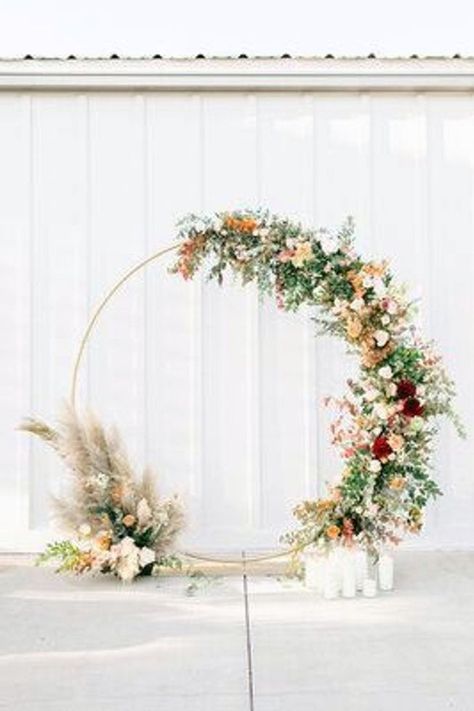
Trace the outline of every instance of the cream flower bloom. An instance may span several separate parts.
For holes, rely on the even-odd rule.
[[[337,251],[338,247],[338,243],[331,235],[323,234],[320,238],[320,242],[323,252],[327,255],[332,254]]]
[[[379,419],[385,420],[388,418],[389,414],[387,409],[385,405],[381,403],[377,403],[374,407],[374,412]]]
[[[131,582],[140,571],[139,556],[139,550],[131,537],[125,537],[121,542],[112,547],[111,551],[116,559],[115,569],[119,577],[125,582]]]
[[[78,531],[80,535],[86,537],[90,535],[92,530],[90,525],[88,523],[84,523],[79,526]]]
[[[372,402],[377,398],[379,394],[377,390],[374,388],[370,388],[365,391],[364,395],[364,399],[368,402]]]
[[[397,393],[397,387],[395,383],[389,383],[386,389],[389,396],[394,397]]]
[[[386,291],[386,286],[382,278],[378,277],[373,278],[373,283],[372,285],[375,292],[377,296],[381,297],[385,295]]]
[[[395,315],[397,313],[398,307],[397,303],[393,299],[389,299],[386,308],[387,312],[391,315]]]
[[[146,498],[142,498],[139,502],[136,510],[138,523],[140,526],[144,526],[148,524],[151,519],[152,513],[151,509]]]
[[[381,329],[374,331],[374,337],[376,341],[377,345],[377,346],[381,348],[385,346],[389,340],[389,335],[387,331]]]
[[[390,366],[382,366],[384,367],[380,368],[378,372],[380,376],[384,379],[389,380],[391,379],[393,374],[392,370]]]
[[[156,556],[155,551],[147,547],[144,547],[139,550],[139,562],[141,567],[143,568],[152,563],[156,561]]]
[[[359,312],[364,308],[365,304],[364,300],[361,298],[355,298],[350,304],[350,308],[355,311]]]
[[[377,473],[381,470],[382,466],[380,461],[376,459],[372,459],[369,465],[369,470],[373,473]]]

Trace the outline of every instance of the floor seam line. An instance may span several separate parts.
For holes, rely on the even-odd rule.
[[[242,551],[242,579],[244,602],[245,625],[246,635],[247,678],[248,680],[249,707],[249,711],[255,711],[254,696],[254,680],[253,661],[252,644],[248,590],[248,582],[245,551]]]

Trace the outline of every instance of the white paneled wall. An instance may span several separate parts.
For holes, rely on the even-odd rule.
[[[424,299],[419,317],[427,333],[435,337],[459,386],[459,408],[471,433],[474,425],[474,238],[474,101],[469,95],[321,93],[53,92],[11,92],[0,93],[0,380],[0,546],[7,549],[35,549],[48,534],[48,496],[65,485],[62,469],[52,454],[13,429],[23,415],[35,413],[52,421],[69,389],[73,355],[91,307],[125,269],[174,239],[174,222],[187,212],[263,206],[315,225],[337,225],[350,213],[356,218],[359,248],[364,254],[391,258],[396,272]],[[188,284],[165,271],[171,259],[152,266],[127,285],[104,314],[81,373],[81,399],[122,430],[135,460],[155,465],[163,491],[180,491],[188,502],[190,522],[186,545],[214,549],[272,546],[290,523],[292,506],[301,498],[322,492],[326,480],[338,475],[340,465],[329,444],[328,425],[331,415],[322,406],[323,395],[341,393],[346,375],[354,368],[340,343],[314,338],[310,311],[286,316],[269,303],[260,303],[256,290],[229,284],[223,290],[198,280]],[[435,471],[446,495],[432,510],[422,544],[430,546],[474,546],[474,457],[472,438],[463,444],[446,425],[441,436]]]

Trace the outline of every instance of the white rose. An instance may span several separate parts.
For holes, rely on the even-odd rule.
[[[378,372],[380,376],[384,379],[388,380],[392,378],[392,370],[390,366],[382,366],[384,367],[380,368]]]
[[[350,303],[350,308],[355,311],[358,312],[363,308],[364,308],[365,304],[364,300],[360,298],[356,298]]]
[[[387,326],[390,322],[390,317],[388,314],[384,314],[381,319],[381,321],[382,325]]]
[[[388,413],[387,409],[384,404],[379,403],[374,406],[374,411],[377,417],[385,421],[388,417]]]
[[[120,559],[116,566],[117,573],[123,582],[130,582],[136,577],[140,570],[136,558],[127,557]]]
[[[369,465],[370,472],[377,473],[381,470],[381,466],[382,466],[380,461],[375,459],[372,459]]]
[[[125,537],[121,542],[113,547],[113,555],[116,559],[115,569],[119,577],[125,582],[131,582],[140,571],[139,558],[139,550],[132,539],[129,537]]]
[[[373,279],[373,288],[377,296],[381,297],[382,296],[386,293],[386,287],[384,282],[382,278],[378,277]]]
[[[143,568],[152,563],[155,562],[156,558],[155,552],[151,549],[147,547],[139,549],[139,562],[141,567]]]
[[[381,348],[385,346],[389,339],[389,334],[384,330],[378,329],[380,330],[375,331],[374,333],[374,337],[376,341],[377,345],[377,346]]]
[[[337,251],[338,247],[337,241],[331,236],[327,235],[321,235],[320,240],[321,248],[326,255],[332,254]]]
[[[393,397],[397,394],[397,387],[395,383],[389,383],[387,387],[387,394]]]
[[[364,394],[365,401],[372,402],[378,397],[378,393],[379,394],[377,390],[373,388],[369,388],[371,389],[366,390]]]

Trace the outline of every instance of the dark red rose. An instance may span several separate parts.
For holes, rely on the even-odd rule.
[[[422,416],[424,412],[424,408],[418,399],[413,397],[410,397],[404,401],[402,413],[408,417]]]
[[[386,460],[393,451],[386,437],[380,434],[374,441],[372,445],[372,452],[376,459],[383,461]]]
[[[397,396],[399,399],[414,398],[416,394],[416,385],[411,381],[407,379],[402,379],[397,385]]]

